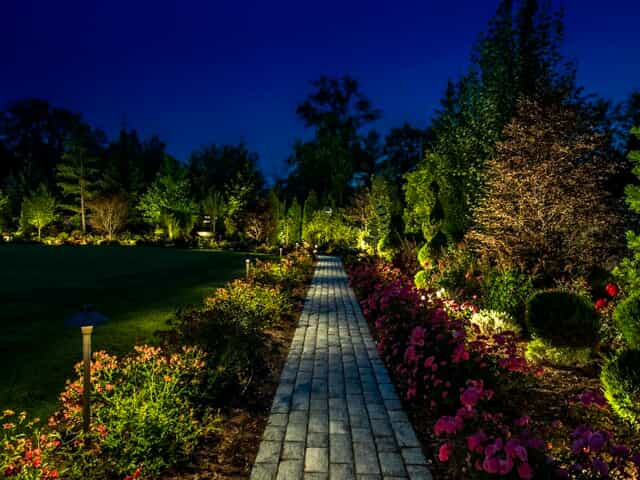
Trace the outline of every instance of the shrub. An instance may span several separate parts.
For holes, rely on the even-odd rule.
[[[601,376],[601,382],[603,386],[605,396],[615,413],[620,417],[628,421],[638,429],[640,429],[640,369],[638,368],[640,364],[640,349],[629,349],[623,351],[615,357],[609,360],[602,369]]]
[[[581,347],[557,346],[542,338],[535,338],[528,343],[525,356],[528,361],[538,364],[547,364],[559,367],[583,367],[588,365],[591,361],[593,351],[591,347]]]
[[[496,310],[482,310],[473,314],[470,320],[471,324],[477,326],[480,331],[483,335],[493,335],[508,332],[512,332],[519,335],[521,332],[521,327],[513,318],[509,313]]]
[[[431,251],[429,243],[425,243],[418,251],[418,262],[423,268],[427,268],[431,266]]]
[[[526,318],[526,324],[531,335],[535,338],[540,338],[557,347],[592,347],[598,342],[599,320],[598,315],[591,303],[582,297],[568,292],[560,291],[541,291],[533,295],[527,303]]]
[[[96,352],[91,366],[92,388],[92,427],[87,437],[82,431],[82,363],[76,365],[77,380],[68,383],[60,397],[63,407],[56,415],[63,437],[69,441],[65,447],[69,456],[69,478],[109,478],[112,474],[125,475],[144,465],[144,474],[155,478],[165,468],[185,462],[194,452],[198,439],[205,431],[197,417],[194,402],[200,399],[206,379],[206,355],[202,350],[192,347],[185,347],[177,353],[169,355],[159,348],[137,345],[134,354],[120,360],[103,352]]]
[[[640,348],[640,294],[635,294],[628,297],[618,304],[614,312],[614,317],[617,328],[619,329],[626,344],[631,348],[636,349]]]
[[[248,283],[242,280],[236,280],[224,288],[217,289],[214,295],[205,299],[205,308],[212,310],[218,315],[228,318],[233,318],[247,331],[257,331],[278,320],[288,307],[288,300],[279,288],[270,287]]]
[[[61,443],[56,432],[44,433],[40,428],[38,419],[29,420],[25,411],[18,414],[11,410],[0,411],[0,422],[2,426],[0,433],[0,471],[3,477],[10,477],[18,480],[51,479],[60,478],[60,473],[54,464],[54,455]]]
[[[416,288],[425,290],[429,288],[429,283],[430,277],[428,272],[424,270],[421,270],[415,274],[414,281]]]
[[[516,319],[523,319],[527,299],[533,294],[533,287],[531,278],[526,275],[521,273],[514,269],[508,269],[504,270],[492,269],[485,276],[483,287],[483,306],[488,309],[506,312]]]

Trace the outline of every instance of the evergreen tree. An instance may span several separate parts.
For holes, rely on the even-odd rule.
[[[318,198],[316,192],[312,189],[308,194],[303,206],[302,231],[302,236],[303,240],[306,237],[305,232],[307,227],[310,223],[314,215],[320,208]]]
[[[64,196],[70,197],[75,203],[62,205],[64,209],[80,214],[82,232],[86,234],[86,219],[87,203],[95,192],[98,172],[97,165],[98,158],[91,142],[89,126],[82,126],[75,134],[69,137],[66,143],[66,149],[57,168],[57,184]]]
[[[287,212],[287,222],[289,229],[289,240],[291,244],[295,243],[300,241],[302,236],[302,210],[300,205],[295,197]]]

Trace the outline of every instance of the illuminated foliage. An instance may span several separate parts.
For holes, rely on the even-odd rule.
[[[44,228],[56,219],[56,200],[43,183],[33,194],[24,198],[22,205],[21,217],[21,221],[36,228],[38,233],[38,239],[41,239],[41,233]]]
[[[106,234],[108,239],[112,240],[115,234],[121,230],[125,226],[128,215],[128,200],[123,196],[116,196],[96,198],[90,201],[88,205],[91,213],[89,217],[89,222],[93,228],[100,232]]]

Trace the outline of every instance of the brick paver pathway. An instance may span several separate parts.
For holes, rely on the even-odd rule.
[[[367,325],[353,292],[348,286],[346,274],[339,258],[323,256],[319,260],[281,378],[252,473],[250,479],[401,479],[431,479],[419,442],[390,381],[387,371],[378,355]]]

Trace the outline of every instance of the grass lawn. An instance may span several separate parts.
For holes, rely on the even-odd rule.
[[[44,417],[53,411],[57,396],[72,373],[72,365],[81,358],[81,340],[79,328],[65,327],[65,319],[85,304],[90,304],[111,319],[110,323],[95,327],[93,337],[93,351],[103,349],[113,353],[126,353],[137,343],[154,343],[154,332],[164,328],[178,306],[200,303],[206,292],[244,274],[244,253],[136,247],[77,247],[69,246],[51,247],[31,245],[0,245],[0,398],[0,409],[28,410],[32,414]]]

